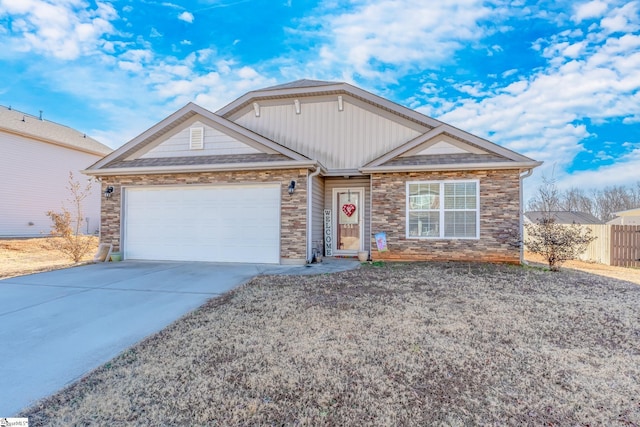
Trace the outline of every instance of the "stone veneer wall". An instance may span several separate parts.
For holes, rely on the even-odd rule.
[[[398,260],[478,261],[489,262],[520,263],[520,251],[513,233],[517,233],[519,229],[520,202],[519,189],[520,182],[518,170],[491,170],[485,171],[432,172],[374,174],[372,178],[372,233],[384,231],[387,235],[389,252],[378,253],[373,238],[371,251],[373,259]],[[466,180],[478,178],[480,189],[480,239],[465,240],[461,239],[406,239],[406,181]]]
[[[102,176],[102,193],[107,186],[114,186],[114,191],[110,199],[103,198],[101,209],[101,243],[112,243],[115,251],[121,250],[121,238],[122,188],[134,186],[169,185],[236,184],[246,183],[248,184],[281,182],[281,225],[280,256],[283,261],[300,262],[306,260],[306,211],[307,169],[295,170],[289,170],[258,171],[238,172],[209,172],[166,174],[110,176]],[[288,195],[288,187],[291,180],[296,180],[296,187],[293,195]]]

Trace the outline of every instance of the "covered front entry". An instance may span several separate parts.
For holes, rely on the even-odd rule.
[[[334,255],[355,255],[364,249],[364,235],[365,190],[361,187],[349,187],[345,188],[334,188],[332,192],[333,230],[333,241],[335,245]]]
[[[280,184],[262,185],[225,185],[213,186],[205,185],[130,187],[125,189],[123,246],[125,258],[141,260],[205,261],[212,262],[280,263]]]

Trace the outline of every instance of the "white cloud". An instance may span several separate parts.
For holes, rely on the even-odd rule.
[[[326,6],[328,10],[319,18],[309,19],[306,23],[315,36],[319,32],[326,34],[326,41],[320,45],[317,63],[310,64],[310,69],[334,69],[341,66],[347,81],[355,74],[368,79],[380,78],[388,81],[408,71],[436,67],[440,64],[451,60],[452,53],[469,43],[482,37],[486,31],[479,25],[478,21],[491,16],[492,10],[479,0],[454,0],[443,2],[425,2],[421,0],[407,0],[400,3],[394,0],[362,0],[355,3],[354,9],[348,12],[335,13],[332,4]],[[306,33],[304,28],[298,32],[302,37]]]
[[[623,156],[616,159],[615,163],[598,168],[594,170],[582,171],[578,171],[571,174],[563,176],[561,183],[561,188],[565,189],[573,187],[585,187],[601,189],[608,186],[619,185],[632,185],[639,181],[640,157],[640,148],[636,148]]]
[[[462,99],[449,109],[444,103],[436,116],[440,119],[509,147],[533,158],[557,165],[562,170],[572,164],[576,155],[584,150],[583,143],[592,136],[588,123],[603,123],[612,119],[622,119],[625,124],[637,122],[640,108],[640,36],[633,34],[610,34],[607,27],[598,32],[596,28],[587,34],[577,31],[566,31],[538,42],[543,55],[548,59],[549,66],[504,87],[495,88],[482,99]],[[628,14],[627,6],[609,11],[605,18]],[[581,11],[583,18],[587,12]]]
[[[590,19],[602,17],[608,8],[607,3],[599,0],[595,0],[589,2],[580,4],[575,7],[575,12],[572,18],[576,22],[580,22],[586,19]]]
[[[602,19],[600,25],[610,33],[617,32],[630,32],[637,31],[640,27],[640,10],[639,12],[640,4],[636,1],[632,1],[619,8],[614,9],[610,14]]]
[[[187,11],[185,11],[178,15],[178,19],[188,23],[193,23],[194,21],[194,15],[191,13]]]
[[[88,55],[96,53],[103,44],[101,38],[116,31],[110,22],[118,18],[117,12],[110,4],[97,1],[93,10],[84,0],[69,0],[58,2],[53,2],[42,0],[0,0],[0,17],[9,14],[12,18],[11,30],[13,34],[13,41],[19,44],[18,49],[24,52],[33,51],[50,55],[60,59],[71,60],[75,59],[82,55]]]

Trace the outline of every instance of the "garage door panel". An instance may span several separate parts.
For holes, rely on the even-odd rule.
[[[231,186],[226,187],[180,187],[134,188],[126,190],[125,227],[124,246],[126,259],[138,259],[228,262],[254,262],[279,263],[280,209],[280,186]]]

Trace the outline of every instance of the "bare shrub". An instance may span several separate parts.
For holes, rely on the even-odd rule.
[[[555,184],[554,178],[543,177],[543,183],[538,189],[537,195],[533,199],[542,213],[535,223],[524,224],[528,235],[525,244],[529,251],[544,257],[552,271],[558,271],[562,263],[568,260],[576,259],[596,237],[591,235],[591,230],[583,228],[575,223],[570,225],[557,223],[553,213],[559,209],[560,199],[559,192]]]
[[[583,228],[576,224],[569,225],[556,223],[554,218],[550,217],[543,217],[536,223],[530,223],[525,225],[528,235],[528,237],[525,243],[528,249],[533,253],[541,255],[544,257],[552,271],[559,271],[561,264],[568,260],[576,259],[596,237],[591,235],[591,230]]]
[[[50,235],[63,238],[52,248],[61,252],[77,263],[94,247],[94,240],[91,236],[83,235],[81,231],[84,220],[83,209],[83,202],[91,193],[91,189],[92,185],[90,181],[83,187],[79,181],[75,180],[72,172],[70,172],[67,190],[71,193],[68,201],[71,205],[72,212],[67,207],[63,205],[60,212],[50,211],[46,213],[51,219],[53,223]]]

